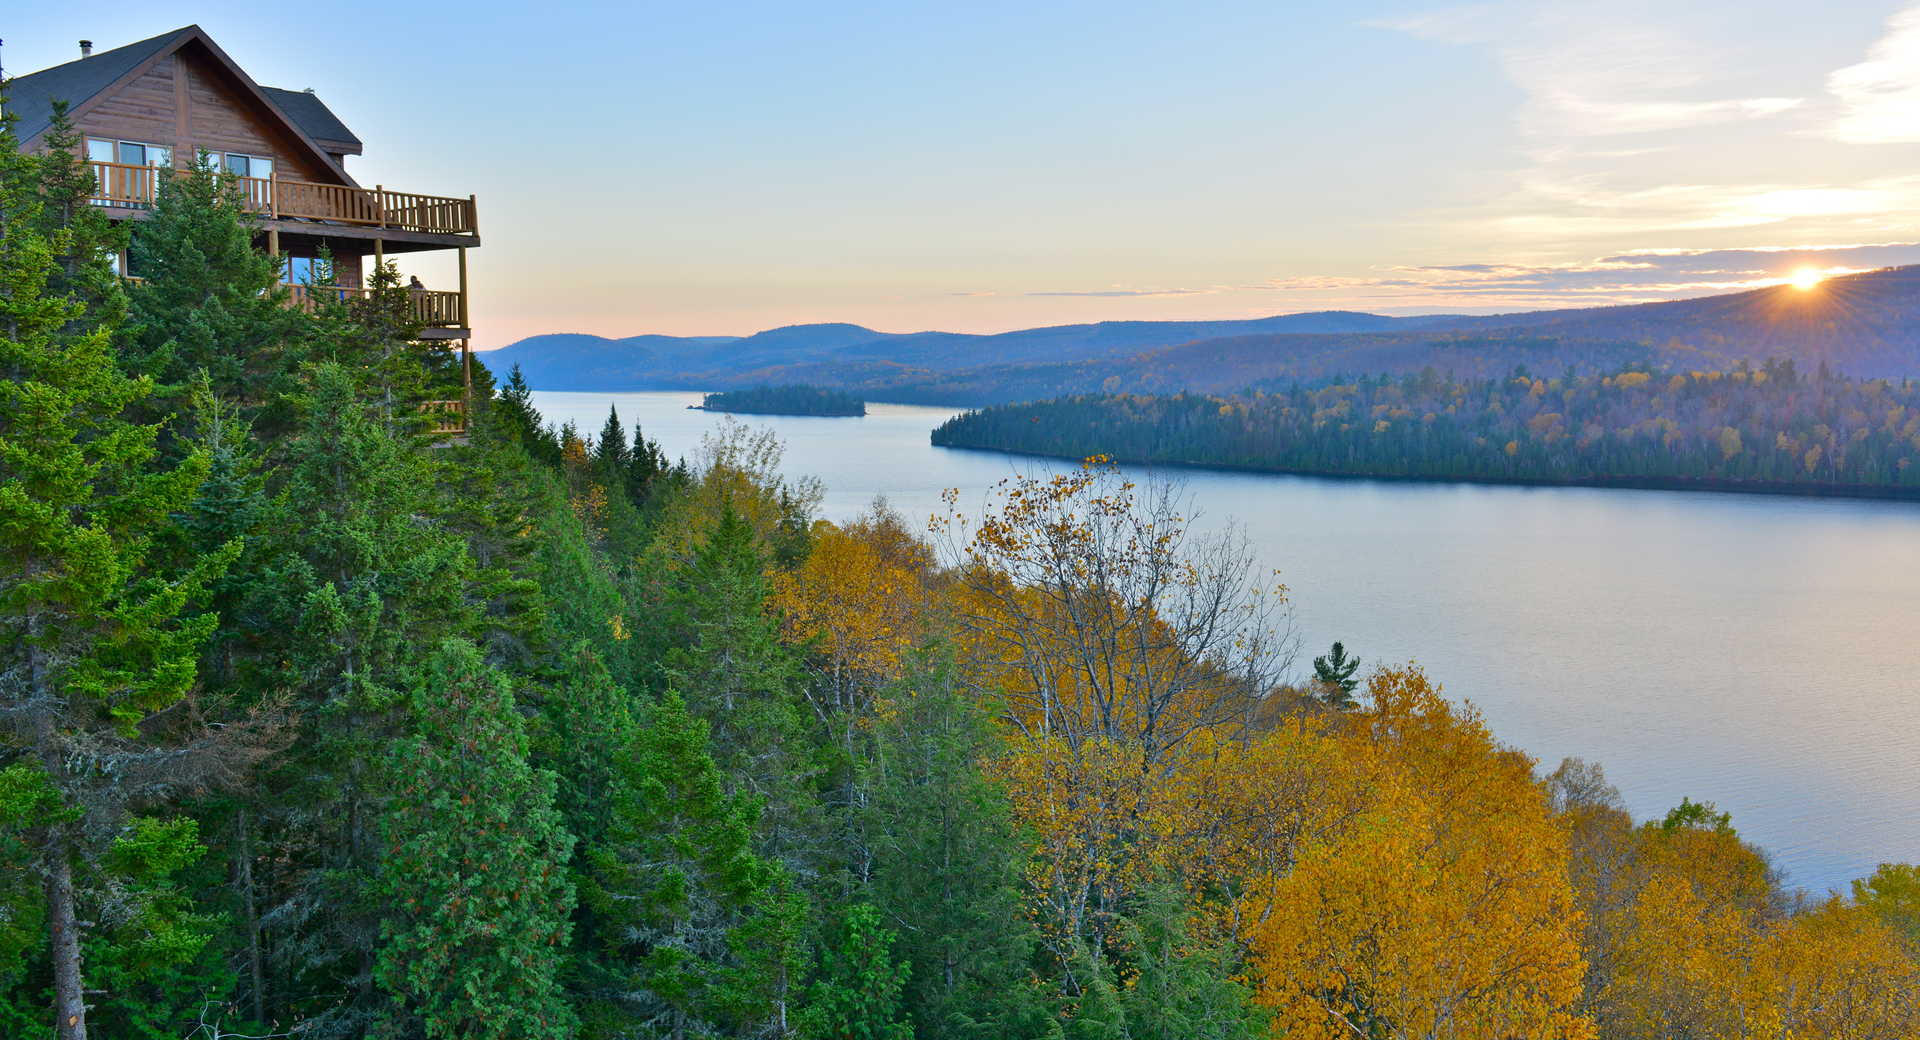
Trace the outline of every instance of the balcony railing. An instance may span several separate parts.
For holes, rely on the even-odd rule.
[[[465,404],[464,400],[437,400],[421,402],[420,411],[428,415],[432,424],[431,432],[436,435],[455,435],[464,433],[466,429]]]
[[[271,178],[234,177],[247,209],[272,219],[308,220],[326,223],[439,234],[473,235],[478,231],[475,199],[432,196],[393,191],[377,186],[372,189],[275,177]],[[98,188],[92,200],[99,205],[138,208],[151,207],[158,193],[159,177],[170,172],[169,168],[91,161]]]
[[[411,320],[426,328],[450,328],[463,329],[468,327],[465,298],[460,292],[417,289],[405,289]],[[362,288],[289,285],[290,301],[294,306],[313,311],[327,297],[342,301],[365,298],[372,290]]]

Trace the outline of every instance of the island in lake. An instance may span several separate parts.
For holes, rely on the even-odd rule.
[[[765,386],[706,394],[701,404],[690,408],[729,413],[839,417],[863,417],[866,413],[864,401],[858,396],[844,391],[803,385]]]
[[[1318,385],[1258,385],[1238,394],[1096,394],[990,407],[956,416],[931,433],[933,445],[1080,459],[1099,454],[1124,462],[1374,478],[1697,489],[1920,499],[1920,384],[1910,380],[1852,379],[1821,368],[1809,376],[1783,360],[1728,370],[1680,371],[1639,366],[1603,375],[1533,376],[1520,366],[1505,378],[1455,379],[1428,370],[1395,378],[1384,375]]]

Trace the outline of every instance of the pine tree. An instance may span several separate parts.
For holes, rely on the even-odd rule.
[[[1322,685],[1322,699],[1329,704],[1342,709],[1354,707],[1353,693],[1359,684],[1356,673],[1360,665],[1359,658],[1349,658],[1341,642],[1335,640],[1328,655],[1316,657],[1313,662],[1316,681]]]
[[[170,785],[152,761],[168,752],[139,724],[184,698],[195,681],[198,652],[216,620],[194,608],[207,582],[229,563],[237,547],[224,547],[183,572],[162,573],[149,558],[154,541],[190,499],[208,467],[204,455],[190,453],[172,468],[155,466],[157,428],[131,424],[123,414],[150,393],[149,383],[123,375],[113,361],[107,327],[74,328],[85,307],[49,291],[71,232],[42,233],[37,162],[18,153],[10,116],[0,116],[0,561],[0,624],[5,626],[3,670],[11,676],[2,706],[12,728],[0,765],[30,795],[15,802],[38,809],[32,837],[45,890],[57,1037],[74,1040],[87,1036],[82,917],[75,869],[104,855],[133,805]],[[94,765],[112,759],[113,771]]]
[[[382,835],[387,844],[377,888],[387,908],[375,978],[396,999],[379,1031],[384,1036],[452,1040],[571,1038],[577,1022],[562,995],[559,975],[574,897],[565,869],[573,843],[554,807],[555,778],[528,765],[528,742],[505,678],[485,666],[471,645],[449,640],[437,649],[411,699],[414,734],[392,746],[387,761],[393,795],[383,811]]]

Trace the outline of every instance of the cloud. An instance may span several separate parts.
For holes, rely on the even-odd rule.
[[[1337,302],[1333,296],[1355,301],[1391,301],[1386,310],[1470,310],[1633,303],[1736,292],[1780,283],[1797,269],[1813,268],[1829,275],[1920,263],[1920,242],[1796,245],[1729,248],[1639,249],[1574,263],[1548,264],[1459,263],[1397,268],[1371,276],[1332,278],[1321,276],[1274,279],[1267,289],[1284,296],[1313,297],[1320,306]]]
[[[1811,267],[1828,276],[1920,262],[1920,241],[1715,248],[1636,249],[1577,262],[1539,264],[1467,262],[1395,267],[1357,275],[1315,274],[1281,277],[1249,285],[1226,285],[1205,289],[1153,290],[1114,289],[1025,293],[1030,296],[1126,297],[1209,295],[1244,301],[1248,313],[1347,308],[1403,313],[1512,310],[1636,303],[1735,292],[1783,283],[1794,271]]]
[[[1870,47],[1865,61],[1833,71],[1827,79],[1828,89],[1840,105],[1840,114],[1831,131],[1836,139],[1851,143],[1920,143],[1920,4],[1895,13],[1888,21],[1886,33]]]
[[[1505,74],[1527,97],[1518,117],[1523,132],[1542,138],[1575,138],[1670,131],[1717,123],[1767,118],[1802,106],[1802,98],[1783,96],[1745,96],[1712,86],[1717,73],[1733,64],[1706,44],[1709,34],[1686,31],[1674,23],[1672,6],[1649,4],[1537,2],[1477,4],[1364,23],[1442,43],[1488,46]]]
[[[1161,297],[1205,295],[1220,291],[1219,289],[1181,288],[1157,289],[1139,289],[1111,288],[1113,289],[1095,290],[1032,291],[1023,295],[1034,297],[1113,297],[1117,298],[1138,297]]]

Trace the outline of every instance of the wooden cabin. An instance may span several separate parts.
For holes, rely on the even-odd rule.
[[[459,285],[411,289],[409,296],[424,339],[459,340],[464,370],[470,341],[466,251],[479,245],[475,197],[440,196],[360,184],[346,171],[346,158],[361,155],[363,144],[314,92],[260,86],[196,24],[98,54],[83,40],[77,60],[12,79],[8,105],[24,150],[43,148],[56,101],[65,101],[97,183],[95,200],[113,220],[143,220],[166,170],[205,151],[213,163],[236,177],[249,208],[258,215],[258,246],[284,259],[283,275],[297,303],[309,300],[317,259],[331,255],[336,285],[349,293],[362,287],[368,258],[382,262],[389,254],[457,249]],[[452,424],[463,402],[436,402],[444,427]]]

